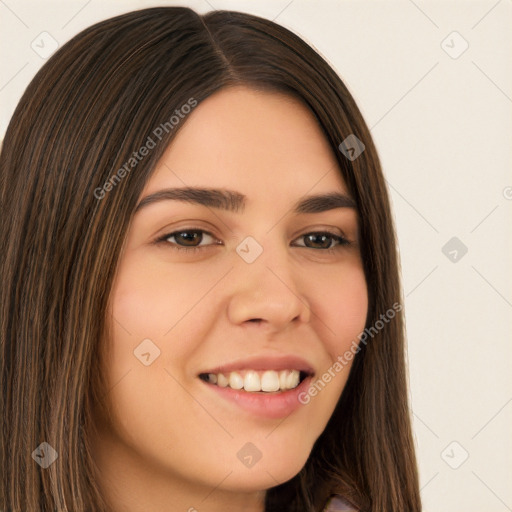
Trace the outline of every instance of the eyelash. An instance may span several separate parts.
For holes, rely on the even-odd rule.
[[[219,244],[209,244],[205,246],[187,247],[183,247],[169,241],[168,239],[176,235],[184,233],[201,233],[206,234],[215,239],[214,235],[207,231],[202,229],[188,228],[183,229],[166,234],[156,239],[154,243],[157,244],[164,244],[170,246],[170,248],[177,251],[194,253],[198,251],[206,249],[214,245],[221,245]],[[299,238],[305,237],[309,235],[325,235],[338,242],[334,247],[323,249],[317,249],[305,246],[300,246],[298,247],[326,252],[330,254],[333,253],[342,248],[352,244],[352,242],[337,234],[327,231],[314,231],[301,235]]]

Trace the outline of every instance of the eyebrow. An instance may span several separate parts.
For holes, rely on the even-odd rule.
[[[175,188],[163,189],[148,195],[140,201],[135,210],[136,213],[146,206],[165,200],[175,200],[223,210],[235,213],[240,213],[244,211],[248,197],[238,192],[226,189],[220,189],[189,187]],[[352,198],[345,194],[336,192],[308,196],[299,200],[293,207],[293,212],[297,214],[313,214],[339,208],[356,208],[356,204]]]

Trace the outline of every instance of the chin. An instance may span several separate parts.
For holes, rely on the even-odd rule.
[[[233,491],[246,492],[255,492],[272,488],[290,480],[297,475],[306,463],[309,453],[299,455],[296,452],[291,454],[277,454],[270,460],[266,460],[260,459],[253,467],[247,468],[241,466],[234,471],[226,481],[226,487]]]

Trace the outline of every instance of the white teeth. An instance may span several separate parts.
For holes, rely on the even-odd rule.
[[[207,374],[207,381],[220,387],[229,387],[236,390],[244,389],[247,392],[267,392],[284,391],[296,388],[300,381],[300,370],[287,370],[277,371],[271,370],[263,371],[247,370],[239,372],[231,372],[227,375],[220,373],[216,374],[212,373]]]
[[[229,386],[233,389],[239,390],[243,388],[244,386],[244,380],[239,373],[235,372],[231,372],[230,376],[229,377]]]
[[[286,370],[279,372],[279,385],[281,389],[288,389],[287,383],[287,379],[289,372]]]
[[[229,380],[221,373],[220,372],[217,376],[217,385],[221,387],[227,387],[229,384]],[[213,374],[208,374],[211,375],[215,375]]]
[[[261,390],[267,392],[276,391],[280,389],[280,384],[279,377],[276,371],[265,371],[261,379]]]
[[[295,371],[291,371],[287,378],[287,387],[291,389],[295,388],[299,384],[300,376],[299,372]]]
[[[244,390],[251,392],[256,392],[261,390],[260,378],[257,372],[253,371],[248,371],[244,379]]]

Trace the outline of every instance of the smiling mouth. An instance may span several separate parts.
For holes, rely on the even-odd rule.
[[[244,391],[251,393],[259,393],[263,394],[270,393],[283,392],[294,389],[305,379],[311,374],[300,370],[291,369],[289,370],[267,370],[263,371],[251,370],[232,371],[228,373],[200,373],[199,378],[208,383],[220,387]]]

